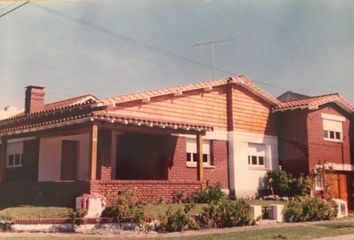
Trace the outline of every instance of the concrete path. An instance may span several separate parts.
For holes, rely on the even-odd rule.
[[[354,240],[354,234],[349,234],[351,235],[346,235],[331,237],[320,238],[316,240]]]

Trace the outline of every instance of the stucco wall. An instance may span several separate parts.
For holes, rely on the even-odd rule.
[[[89,134],[78,134],[80,135],[64,136],[41,138],[40,140],[39,163],[39,168],[38,181],[56,181],[60,180],[61,160],[61,156],[62,140],[72,140],[79,141],[79,151],[77,171],[77,180],[87,180],[89,172]]]
[[[263,178],[268,170],[277,169],[278,167],[278,141],[277,137],[245,132],[239,132],[233,131],[229,133],[229,151],[230,173],[230,190],[235,192],[236,197],[254,197],[258,191],[264,188],[263,182]],[[248,143],[265,144],[265,167],[251,166],[248,163],[249,148]]]

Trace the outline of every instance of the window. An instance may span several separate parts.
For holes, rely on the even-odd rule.
[[[323,190],[324,188],[324,180],[323,175],[316,175],[315,178],[315,190]]]
[[[250,143],[248,145],[248,165],[251,166],[265,167],[265,153],[266,153],[264,144],[260,144]]]
[[[194,166],[197,164],[197,148],[196,139],[187,139],[186,149],[187,157],[186,155],[187,165]],[[210,146],[210,142],[209,140],[205,140],[204,139],[202,149],[203,147],[203,165],[207,165],[205,166],[211,165]]]
[[[7,166],[8,168],[17,167],[21,167],[22,165],[22,158],[23,158],[22,154],[10,154],[9,156],[8,154],[8,159]]]
[[[338,141],[338,142],[343,140],[343,121],[346,119],[343,117],[334,115],[326,114],[322,114],[323,122],[323,136],[325,140],[330,141]]]
[[[9,168],[22,167],[23,163],[23,141],[17,141],[15,142],[9,142],[7,146],[7,160],[6,167]]]

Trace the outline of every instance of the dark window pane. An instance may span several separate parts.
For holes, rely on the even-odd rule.
[[[336,132],[336,139],[341,139],[341,133],[340,132]]]
[[[264,157],[259,157],[259,165],[264,165]]]
[[[327,138],[329,137],[329,131],[328,130],[324,130],[324,137]]]
[[[14,155],[9,155],[9,160],[8,164],[9,166],[13,166],[14,164]]]
[[[198,161],[197,153],[193,153],[193,161],[196,162]]]
[[[187,153],[187,161],[191,161],[191,153]]]
[[[335,138],[334,135],[335,134],[334,131],[330,131],[330,138],[333,139]]]
[[[15,165],[20,165],[21,163],[21,155],[20,154],[16,154],[15,157]]]
[[[249,155],[248,158],[248,164],[251,165],[251,159],[250,161],[251,157]]]
[[[257,165],[257,157],[256,156],[252,156],[252,165]]]
[[[208,155],[207,154],[203,154],[203,162],[206,163],[208,162]]]

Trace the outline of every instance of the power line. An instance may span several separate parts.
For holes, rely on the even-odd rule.
[[[13,6],[14,5],[18,4],[19,1],[17,1],[15,2],[10,4],[0,9],[0,12],[2,12],[7,9]]]
[[[34,4],[32,5],[42,10],[60,17],[68,21],[75,22],[86,27],[90,28],[103,33],[127,42],[130,42],[143,47],[152,51],[159,52],[171,57],[179,59],[208,69],[212,69],[212,66],[180,55],[168,50],[157,47],[149,44],[143,41],[135,39],[120,33],[114,32],[109,29],[89,22],[81,19],[75,18],[59,11],[42,6],[43,5]],[[263,85],[282,90],[289,90],[266,82],[258,81],[254,81]],[[216,66],[214,70],[228,75],[239,75],[234,72],[231,72],[217,67]]]
[[[8,14],[16,10],[17,9],[18,9],[25,5],[29,3],[29,1],[27,1],[14,8],[9,10],[9,11],[6,12],[0,15],[0,18],[3,17]]]

